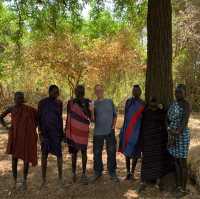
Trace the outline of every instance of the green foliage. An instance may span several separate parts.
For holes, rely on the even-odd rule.
[[[200,69],[199,65],[200,61],[200,57],[199,53],[200,45],[199,41],[200,35],[200,6],[199,1],[193,0],[189,0],[179,1],[173,0],[174,8],[174,17],[173,21],[174,31],[173,37],[174,49],[174,57],[173,61],[174,71],[174,77],[175,83],[185,83],[187,87],[189,100],[192,104],[193,110],[199,111],[200,103],[199,97],[200,93],[199,84],[200,86]]]
[[[132,27],[140,32],[142,31],[146,24],[147,8],[147,0],[134,0],[136,1],[130,0],[119,0],[115,1],[115,12],[117,17],[125,23]]]
[[[32,98],[34,95],[44,95],[49,84],[54,83],[58,84],[62,89],[63,98],[69,97],[72,91],[73,86],[78,82],[85,83],[88,89],[88,95],[92,96],[94,82],[96,83],[104,81],[107,95],[113,98],[117,104],[129,95],[132,84],[137,83],[144,85],[145,76],[146,54],[145,43],[141,44],[146,37],[146,32],[147,0],[35,0],[2,0],[0,3],[0,88],[3,84],[4,92],[9,94],[18,89],[26,91]],[[189,92],[189,96],[193,106],[197,109],[200,103],[198,98],[200,91],[196,89],[199,85],[200,74],[198,65],[199,61],[199,18],[200,20],[199,11],[200,7],[199,0],[173,0],[173,44],[174,50],[173,59],[174,77],[175,83],[183,82],[187,84]],[[83,12],[86,7],[90,8],[88,19],[82,16]],[[44,56],[42,61],[36,54],[41,57]],[[94,79],[91,74],[97,75]],[[69,38],[69,42],[64,40]],[[132,58],[134,54],[136,58]],[[74,72],[70,72],[73,68]],[[81,75],[79,79],[79,71]],[[132,69],[128,68],[130,65]]]
[[[123,5],[121,1],[89,0],[32,0],[3,0],[0,4],[0,87],[4,89],[0,95],[0,99],[6,96],[11,96],[12,92],[18,90],[24,90],[27,94],[28,100],[34,102],[38,101],[38,96],[42,96],[46,94],[48,85],[53,83],[58,84],[62,91],[62,97],[66,98],[70,96],[74,86],[79,82],[83,83],[87,86],[88,90],[87,94],[92,96],[95,79],[91,81],[92,72],[95,76],[96,71],[92,69],[95,68],[99,71],[96,79],[96,83],[101,82],[100,74],[105,77],[106,92],[108,96],[114,98],[116,103],[120,103],[129,93],[132,84],[138,82],[143,85],[144,81],[144,70],[140,71],[140,67],[145,65],[146,55],[145,50],[140,42],[141,38],[141,33],[146,23],[146,1],[124,1]],[[85,18],[81,15],[86,5],[90,7],[89,17]],[[111,68],[110,73],[106,73],[108,68]],[[93,59],[96,55],[100,59]],[[101,65],[105,69],[101,71]],[[104,49],[104,54],[100,51]],[[129,71],[128,67],[133,67]],[[99,64],[100,60],[103,63]]]
[[[92,16],[89,21],[86,21],[85,25],[83,28],[82,33],[92,39],[95,39],[101,37],[107,37],[115,35],[122,27],[118,22],[114,20],[112,15],[107,11],[102,11],[98,13],[98,16]]]

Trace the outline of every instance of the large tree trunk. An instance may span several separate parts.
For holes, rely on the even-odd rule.
[[[173,92],[172,69],[172,11],[171,0],[148,0],[148,14],[147,18],[148,40],[148,58],[146,78],[146,97],[147,103],[151,97],[156,97],[160,103],[166,106],[172,101],[173,97]]]

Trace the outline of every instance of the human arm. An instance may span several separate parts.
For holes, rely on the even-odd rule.
[[[7,115],[11,113],[13,108],[12,107],[7,109],[0,115],[0,122],[2,125],[3,126],[8,129],[9,129],[9,128],[6,123],[4,119]]]
[[[91,121],[94,122],[95,120],[95,114],[94,101],[91,101],[89,105],[89,108],[91,112]]]
[[[60,111],[61,125],[61,136],[60,134],[62,141],[64,137],[63,121],[63,102],[62,101],[58,102],[60,103]]]
[[[86,114],[90,120],[91,121],[93,122],[94,118],[94,102],[92,100],[88,99],[86,99],[87,101],[87,109]]]
[[[38,125],[38,130],[40,143],[44,142],[43,141],[42,126],[41,120],[42,114],[42,102],[39,102],[38,107],[37,115]]]
[[[131,99],[127,99],[124,107],[124,121],[125,123],[127,113],[130,105],[131,103]],[[124,124],[124,123],[123,122],[123,124]]]
[[[67,115],[65,123],[65,128],[64,126],[65,130],[65,140],[66,138],[66,133],[67,131],[70,127],[70,118],[71,104],[73,103],[72,99],[68,101],[67,104]]]
[[[171,103],[169,106],[165,108],[165,121],[164,119],[166,129],[168,129],[169,123],[169,117],[168,119],[169,116],[168,115],[170,108],[172,105]]]
[[[117,111],[115,106],[112,100],[113,114],[113,118],[112,129],[115,130],[117,121]]]
[[[113,119],[113,123],[112,127],[113,131],[116,127],[117,120],[117,116],[116,115]]]
[[[184,113],[183,118],[181,122],[180,127],[179,126],[178,131],[181,133],[186,127],[187,129],[188,124],[191,111],[191,109],[190,104],[186,101],[185,101],[181,103],[181,107],[184,109]]]

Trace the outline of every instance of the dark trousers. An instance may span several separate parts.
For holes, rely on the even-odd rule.
[[[104,145],[104,141],[106,142],[107,160],[107,167],[110,175],[111,175],[115,174],[116,170],[116,165],[117,167],[116,160],[116,141],[114,132],[108,135],[98,135],[94,136],[93,143],[94,164],[94,170],[96,175],[101,175],[103,170],[102,152],[103,150]]]

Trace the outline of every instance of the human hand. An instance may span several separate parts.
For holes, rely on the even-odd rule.
[[[9,133],[11,131],[11,127],[9,126],[4,127],[6,128],[7,131],[8,129]]]
[[[158,108],[162,110],[164,108],[163,104],[158,104]]]
[[[89,109],[92,113],[94,110],[94,101],[93,101],[89,103]]]
[[[183,131],[183,129],[182,128],[178,128],[177,131],[180,135]]]
[[[42,135],[40,133],[39,136],[40,144],[42,144],[44,139]]]
[[[113,125],[112,128],[112,130],[115,130],[115,125]]]

